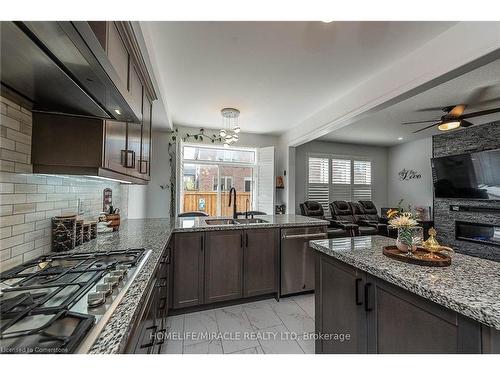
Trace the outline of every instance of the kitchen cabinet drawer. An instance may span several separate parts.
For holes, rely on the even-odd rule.
[[[126,350],[127,353],[142,354],[148,354],[159,353],[164,342],[166,329],[165,318],[161,313],[160,306],[160,292],[159,281],[156,273],[154,278],[151,282],[148,290],[146,299],[137,324],[133,330],[132,334],[128,342]]]

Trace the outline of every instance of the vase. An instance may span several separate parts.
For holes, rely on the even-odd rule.
[[[416,250],[417,246],[421,245],[423,241],[423,228],[418,226],[414,227],[404,227],[398,228],[398,236],[396,240],[396,245],[399,250],[409,256]]]

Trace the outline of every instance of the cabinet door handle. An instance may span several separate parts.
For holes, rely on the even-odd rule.
[[[359,290],[362,279],[360,278],[356,278],[355,283],[355,301],[356,305],[362,305],[363,303],[362,299],[360,302],[360,294]]]
[[[249,238],[248,233],[245,233],[246,245],[247,249],[249,245]]]
[[[159,279],[159,282],[157,286],[160,288],[162,287],[166,287],[168,282],[168,277],[163,277]]]
[[[204,237],[203,235],[199,238],[201,238],[201,252],[203,252],[204,248]]]
[[[160,299],[160,306],[159,304],[158,310],[160,311],[164,310],[167,304],[167,297],[164,297]]]
[[[243,248],[243,233],[241,233],[240,236],[240,247]]]
[[[166,329],[162,329],[158,331],[157,334],[160,338],[160,340],[156,342],[156,345],[162,345],[164,343],[166,335]]]
[[[151,340],[149,343],[140,345],[140,348],[147,348],[153,346],[155,341],[155,338],[158,326],[154,325],[153,326],[147,327],[146,330],[152,330],[150,336]]]
[[[123,167],[128,168],[135,168],[135,151],[129,150],[123,150],[122,148],[121,153],[121,163]]]
[[[371,290],[372,283],[366,283],[364,289],[365,308],[365,311],[372,311],[373,309],[370,305],[369,300],[370,288]]]
[[[143,174],[147,174],[148,172],[148,160],[140,160],[139,163],[139,173]]]

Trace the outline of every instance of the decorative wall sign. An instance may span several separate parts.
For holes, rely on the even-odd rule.
[[[398,172],[400,182],[401,181],[407,181],[417,179],[421,179],[422,175],[418,172],[414,170],[410,170],[402,169],[402,170]]]

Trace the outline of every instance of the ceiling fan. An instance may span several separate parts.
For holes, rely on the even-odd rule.
[[[402,123],[402,125],[407,125],[420,124],[432,122],[432,124],[421,129],[415,131],[412,133],[417,133],[435,126],[437,126],[440,131],[447,131],[459,128],[460,127],[468,127],[474,125],[466,119],[492,114],[500,112],[500,107],[491,109],[473,112],[464,114],[466,108],[474,104],[484,104],[476,100],[480,97],[484,96],[484,94],[489,87],[478,88],[468,100],[469,104],[462,104],[447,106],[441,109],[445,114],[438,119],[430,120],[406,122]],[[440,108],[429,108],[422,111],[431,110],[436,110]],[[498,97],[495,101],[500,100]],[[486,101],[491,103],[491,100]]]

